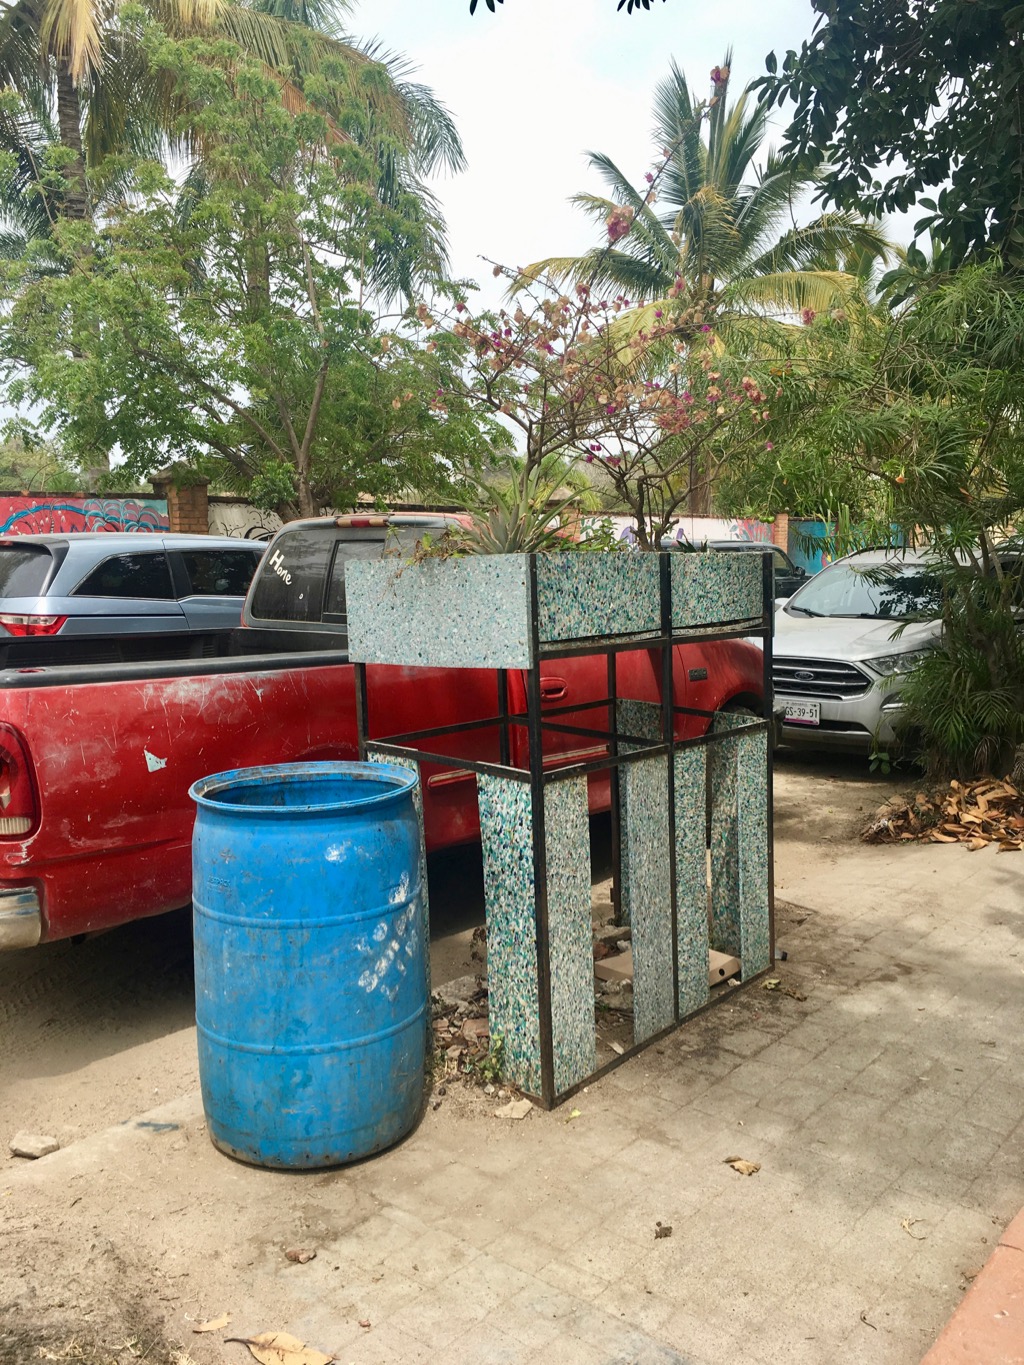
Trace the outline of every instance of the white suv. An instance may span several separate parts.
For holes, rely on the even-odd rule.
[[[817,573],[775,613],[773,678],[776,706],[783,710],[781,737],[784,744],[869,752],[894,742],[894,725],[901,709],[900,680],[938,641],[941,634],[941,585],[924,551],[869,550],[846,556]]]

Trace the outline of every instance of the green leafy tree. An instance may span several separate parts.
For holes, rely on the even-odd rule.
[[[352,141],[329,142],[325,133],[339,98],[334,88],[322,91],[326,109],[291,113],[279,81],[229,45],[177,41],[151,27],[143,37],[149,67],[172,78],[189,105],[188,124],[207,145],[204,188],[183,215],[176,187],[161,165],[144,161],[118,164],[126,193],[109,206],[103,220],[58,220],[44,254],[63,268],[50,272],[33,268],[45,249],[38,243],[3,271],[3,344],[7,400],[37,415],[35,424],[87,465],[118,449],[135,476],[177,459],[211,471],[287,516],[315,514],[323,504],[349,505],[362,493],[382,500],[413,488],[426,493],[456,485],[462,469],[508,441],[503,431],[456,401],[442,415],[433,404],[437,392],[460,367],[464,346],[453,338],[422,352],[396,318],[380,319],[370,310],[375,246],[409,221],[380,203],[377,162]]]
[[[999,0],[811,0],[819,16],[813,36],[797,51],[788,52],[779,71],[775,54],[768,56],[768,75],[761,83],[769,103],[797,105],[781,150],[786,162],[800,171],[819,169],[821,199],[844,208],[873,215],[920,206],[928,212],[916,226],[948,247],[952,266],[993,249],[1013,268],[1024,266],[1024,6]]]
[[[925,760],[934,771],[1006,773],[1024,744],[1024,645],[1019,614],[1024,602],[1024,541],[1012,542],[1013,529],[1024,524],[1024,435],[1020,399],[1024,360],[1024,289],[1020,277],[993,261],[922,281],[916,269],[912,304],[892,314],[874,313],[871,327],[824,317],[802,332],[802,349],[787,360],[788,381],[774,411],[778,450],[751,450],[748,487],[775,492],[785,484],[788,503],[829,513],[845,498],[859,506],[861,543],[883,544],[894,540],[925,546],[942,585],[942,642],[900,686],[908,730],[916,733]],[[857,546],[839,536],[831,548],[841,554]],[[1014,548],[999,549],[1009,536]]]

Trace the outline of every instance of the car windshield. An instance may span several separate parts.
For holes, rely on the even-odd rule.
[[[900,619],[918,615],[936,617],[941,613],[941,582],[936,574],[920,563],[885,563],[859,567],[847,562],[841,562],[827,567],[810,580],[791,600],[786,609],[790,613],[829,617]]]

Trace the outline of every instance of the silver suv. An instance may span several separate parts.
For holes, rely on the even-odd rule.
[[[783,744],[867,751],[894,742],[894,725],[901,711],[900,680],[937,642],[941,633],[941,586],[923,551],[867,550],[839,559],[814,576],[776,612],[773,669],[775,700],[783,705],[782,740]],[[892,638],[902,622],[907,622],[897,638]]]
[[[244,598],[266,545],[226,537],[160,533],[84,532],[64,535],[26,535],[0,539],[0,643],[7,638],[93,636],[221,630],[239,626]]]

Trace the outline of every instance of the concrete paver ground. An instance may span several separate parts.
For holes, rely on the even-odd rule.
[[[775,974],[803,1000],[755,982],[559,1108],[515,1124],[492,1117],[495,1100],[455,1086],[403,1144],[350,1169],[303,1175],[251,1170],[218,1154],[207,1141],[197,1092],[2,1176],[0,1210],[10,1256],[0,1262],[0,1303],[6,1303],[7,1365],[43,1322],[86,1336],[108,1320],[110,1303],[201,1365],[249,1360],[246,1348],[222,1339],[282,1329],[352,1365],[431,1362],[741,1365],[917,1362],[1024,1201],[1024,1095],[1018,1045],[1024,1019],[1024,861],[1014,855],[939,846],[880,848],[807,842],[782,800],[779,813],[777,938],[787,955]],[[226,1311],[233,1320],[221,1333],[193,1336],[193,1326]],[[747,1178],[723,1163],[736,1154],[761,1165]],[[316,1259],[297,1265],[283,1256],[293,1246],[315,1247]],[[656,1223],[672,1225],[672,1236],[655,1238]]]

